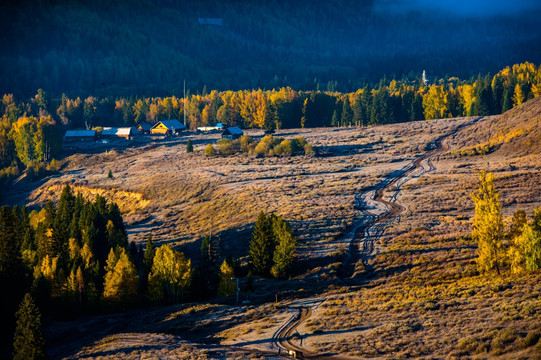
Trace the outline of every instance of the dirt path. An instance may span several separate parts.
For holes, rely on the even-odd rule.
[[[295,314],[274,333],[272,339],[273,346],[277,347],[279,350],[279,354],[282,355],[298,358],[329,360],[350,360],[353,358],[339,355],[322,354],[311,351],[302,346],[303,338],[298,332],[297,329],[300,325],[310,317],[312,313],[312,307],[308,306],[301,306],[297,308],[298,312]],[[318,303],[318,305],[322,303],[322,301]]]
[[[370,272],[369,258],[373,254],[375,242],[382,236],[386,228],[396,221],[400,222],[400,216],[407,209],[397,202],[397,197],[403,185],[411,180],[419,177],[436,169],[433,162],[438,160],[441,153],[448,149],[448,145],[443,145],[444,140],[455,134],[463,127],[472,125],[482,118],[476,118],[473,122],[460,125],[451,132],[428,144],[426,153],[418,157],[401,169],[392,173],[375,186],[364,190],[356,195],[356,207],[366,218],[354,230],[354,235],[349,245],[348,252],[340,274],[341,279],[350,286],[357,273],[358,262],[362,264],[363,270]],[[384,198],[384,193],[394,187],[394,192],[388,199]],[[373,208],[380,211],[369,211],[369,202]]]
[[[446,139],[454,135],[463,127],[472,125],[482,118],[477,118],[473,122],[460,125],[451,132],[428,144],[426,153],[418,157],[401,169],[392,173],[375,186],[364,190],[356,195],[356,207],[365,216],[363,221],[354,229],[354,235],[348,249],[348,255],[344,261],[340,277],[347,284],[352,286],[355,282],[356,268],[359,260],[366,271],[370,269],[369,259],[373,252],[375,243],[383,234],[387,227],[396,221],[400,221],[400,215],[407,209],[397,202],[397,197],[404,184],[427,173],[435,170],[434,161],[438,160],[441,153],[448,149],[448,145],[443,144]],[[296,329],[311,316],[312,311],[311,307],[301,306],[296,313],[273,334],[273,344],[285,352],[290,352],[290,356],[309,358],[341,360],[351,358],[344,356],[328,354],[319,354],[302,347],[301,339]],[[386,200],[384,193],[394,187],[393,193]],[[380,211],[373,212],[369,210],[368,203]],[[324,301],[325,297],[319,300]],[[293,342],[294,338],[298,343]]]

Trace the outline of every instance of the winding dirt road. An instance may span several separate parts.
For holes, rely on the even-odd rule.
[[[356,207],[366,217],[354,230],[354,235],[350,243],[347,256],[344,261],[340,276],[343,282],[352,286],[355,282],[357,262],[361,262],[365,270],[370,270],[369,258],[374,251],[374,244],[383,234],[386,228],[396,221],[400,221],[400,216],[407,209],[397,202],[397,197],[403,185],[409,181],[436,169],[433,160],[438,160],[441,153],[450,147],[447,145],[443,146],[443,141],[456,133],[463,127],[472,125],[482,118],[477,118],[470,122],[460,125],[451,132],[440,137],[428,145],[426,153],[416,158],[403,168],[391,174],[374,187],[365,189],[356,195]],[[277,330],[273,336],[273,344],[286,353],[292,351],[306,358],[329,359],[335,360],[351,358],[345,356],[326,354],[317,354],[301,346],[300,339],[297,335],[297,328],[310,317],[312,310],[309,306],[298,307],[298,313],[292,317]],[[367,210],[366,201],[375,202],[384,205],[385,210],[379,214],[375,214]],[[394,187],[394,191],[388,199],[384,198],[384,193]],[[298,344],[294,343],[292,339],[297,339]]]

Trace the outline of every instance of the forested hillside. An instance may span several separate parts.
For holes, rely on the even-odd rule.
[[[0,6],[0,93],[12,93],[21,97],[31,96],[39,87],[58,97],[63,91],[70,96],[154,96],[181,95],[183,79],[193,94],[203,89],[232,90],[289,86],[301,90],[353,91],[384,76],[413,79],[426,69],[430,79],[451,75],[466,78],[482,73],[495,73],[506,65],[526,61],[541,62],[541,35],[536,22],[540,12],[532,10],[518,16],[504,13],[466,17],[418,7],[402,9],[389,5],[393,1],[312,0],[307,2],[191,1],[150,0],[133,2],[122,0],[113,2],[53,1],[27,0],[4,2]]]

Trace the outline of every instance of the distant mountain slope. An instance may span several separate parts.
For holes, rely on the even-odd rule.
[[[13,93],[20,97],[32,96],[39,87],[53,94],[112,96],[182,94],[183,79],[192,92],[202,89],[205,84],[209,89],[230,90],[290,86],[302,90],[323,89],[349,91],[361,87],[365,81],[377,82],[383,75],[417,77],[425,68],[432,82],[436,76],[457,76],[464,78],[480,73],[495,72],[508,65],[525,61],[541,63],[541,32],[537,25],[538,9],[521,14],[468,17],[440,13],[430,9],[410,7],[406,10],[385,6],[389,1],[352,0],[289,2],[277,0],[267,2],[206,0],[196,1],[145,0],[139,1],[63,1],[20,0],[0,2],[0,93]]]
[[[453,151],[457,155],[476,155],[495,152],[502,155],[522,156],[532,154],[541,154],[541,96],[530,100],[515,108],[501,115],[484,118],[475,125],[459,133],[457,137],[458,150]]]

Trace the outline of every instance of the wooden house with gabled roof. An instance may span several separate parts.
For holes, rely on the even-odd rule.
[[[229,127],[225,129],[222,133],[222,138],[227,138],[225,139],[233,140],[239,138],[244,135],[244,132],[237,126],[233,126],[235,127]]]
[[[150,129],[150,133],[154,135],[170,135],[177,134],[186,129],[186,127],[176,119],[172,119],[170,120],[164,120],[157,123]]]

